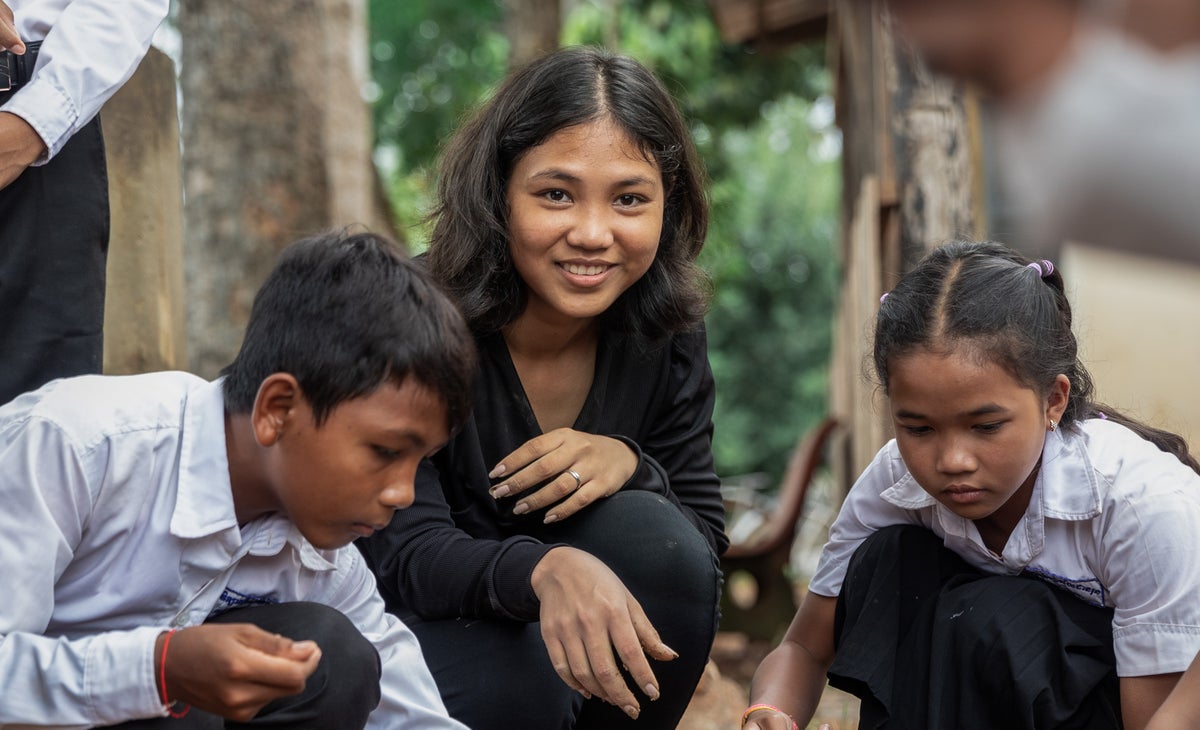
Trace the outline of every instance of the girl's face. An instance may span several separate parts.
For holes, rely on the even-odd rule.
[[[1016,381],[1006,370],[993,362],[983,362],[969,351],[936,352],[920,349],[889,361],[889,399],[899,448],[905,464],[923,489],[957,515],[973,520],[992,520],[1011,531],[1027,507],[1050,421],[1059,422],[1067,402],[1070,381],[1060,374],[1047,398]]]
[[[510,250],[517,271],[529,289],[527,312],[549,319],[591,319],[603,313],[648,270],[656,255],[663,223],[665,193],[661,174],[654,160],[648,160],[634,142],[608,118],[558,131],[542,144],[526,151],[516,164],[507,186]]]

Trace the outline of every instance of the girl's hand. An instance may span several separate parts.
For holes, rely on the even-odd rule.
[[[743,730],[794,730],[796,724],[792,718],[785,713],[764,708],[751,713],[743,726]],[[822,724],[818,730],[830,730],[829,724]]]
[[[640,694],[653,700],[659,697],[659,685],[646,657],[664,661],[676,659],[678,655],[664,643],[636,600],[616,575],[598,559],[582,550],[559,546],[548,552],[536,566],[530,581],[540,601],[540,627],[552,665],[564,683],[587,698],[595,696],[617,707],[635,720],[640,713],[640,703],[620,672],[620,666],[625,665]]]
[[[488,476],[493,478],[505,477],[489,491],[495,499],[520,494],[539,485],[544,485],[517,503],[514,508],[514,514],[522,514],[551,506],[543,522],[549,523],[565,519],[592,503],[615,493],[631,478],[638,465],[637,456],[627,445],[616,439],[564,428],[555,430],[532,439],[504,458]]]

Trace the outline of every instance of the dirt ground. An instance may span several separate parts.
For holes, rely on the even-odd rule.
[[[749,640],[742,634],[722,632],[718,635],[711,655],[722,676],[736,682],[741,689],[742,710],[748,697],[750,681],[755,669],[771,648],[770,643]],[[852,696],[835,689],[827,687],[816,715],[808,727],[814,730],[824,723],[828,723],[833,730],[858,730],[858,700]]]

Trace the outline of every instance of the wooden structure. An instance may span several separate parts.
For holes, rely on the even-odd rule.
[[[725,42],[758,44],[768,51],[792,43],[825,41],[836,84],[838,122],[843,134],[843,206],[840,257],[843,284],[836,319],[834,351],[831,366],[830,415],[845,425],[834,470],[843,489],[867,465],[889,434],[873,385],[865,376],[870,352],[870,326],[881,295],[928,249],[953,239],[983,237],[981,150],[977,105],[962,89],[929,74],[912,55],[896,44],[884,0],[708,0]]]
[[[777,508],[764,526],[748,542],[732,544],[722,557],[722,568],[727,580],[732,580],[735,573],[744,572],[754,579],[756,593],[752,605],[742,607],[735,602],[730,591],[722,592],[722,629],[729,631],[741,631],[753,638],[775,641],[778,633],[784,630],[797,610],[792,581],[784,572],[790,562],[796,531],[808,491],[818,467],[823,463],[827,445],[838,424],[834,419],[825,419],[802,438],[793,452],[779,488]]]
[[[111,231],[107,270],[103,367],[108,374],[125,374],[187,368],[184,323],[184,289],[182,261],[182,191],[174,64],[168,56],[152,48],[128,83],[105,105],[102,114],[110,188]]]

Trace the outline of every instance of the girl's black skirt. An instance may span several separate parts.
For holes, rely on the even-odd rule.
[[[1090,605],[1033,577],[984,575],[946,548],[936,535],[920,527],[898,526],[878,531],[853,554],[837,605],[835,625],[836,657],[829,671],[830,684],[862,699],[860,729],[921,730],[1084,728],[1091,730],[1121,728],[1118,681],[1112,644],[1112,610]]]

